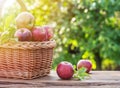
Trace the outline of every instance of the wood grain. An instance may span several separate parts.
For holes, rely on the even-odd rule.
[[[51,74],[48,75],[48,76],[35,79],[31,80],[26,80],[14,79],[0,78],[0,88],[41,88],[39,87],[46,88],[120,88],[120,71],[92,71],[90,75],[90,78],[86,78],[86,79],[81,81],[79,80],[74,79],[68,80],[61,80],[53,70],[51,73]]]

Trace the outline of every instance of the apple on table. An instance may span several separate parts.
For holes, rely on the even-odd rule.
[[[64,61],[60,63],[59,63],[57,67],[57,73],[60,78],[66,80],[71,79],[74,73],[74,69],[71,63],[67,62],[68,61]]]
[[[90,72],[92,68],[92,64],[90,60],[79,60],[77,64],[77,69],[79,69],[83,67],[87,68],[86,69],[86,72],[89,73]]]

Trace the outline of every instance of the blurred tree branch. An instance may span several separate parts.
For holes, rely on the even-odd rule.
[[[21,7],[22,12],[23,11],[27,11],[27,8],[24,3],[23,0],[17,0],[17,1]]]

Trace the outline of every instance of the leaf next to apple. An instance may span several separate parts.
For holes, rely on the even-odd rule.
[[[21,28],[17,30],[14,35],[17,39],[18,38],[19,41],[31,41],[32,39],[32,35],[31,31],[26,28]]]

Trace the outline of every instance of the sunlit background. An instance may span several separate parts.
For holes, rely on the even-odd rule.
[[[18,2],[21,0],[0,0],[0,32],[3,33],[2,37],[0,38],[0,42],[11,41],[8,36],[12,37],[15,30],[16,29],[15,24],[15,19],[18,14],[23,11],[25,11],[25,8],[34,15],[36,19],[35,24],[36,25],[52,25],[55,27],[54,30],[54,39],[55,39],[57,43],[57,47],[55,49],[54,56],[53,69],[55,68],[57,64],[61,61],[68,61],[75,65],[76,65],[77,61],[81,59],[89,59],[92,61],[93,65],[93,70],[120,70],[120,8],[119,10],[120,4],[119,0],[23,0],[23,5],[24,3],[25,7],[20,3]]]

